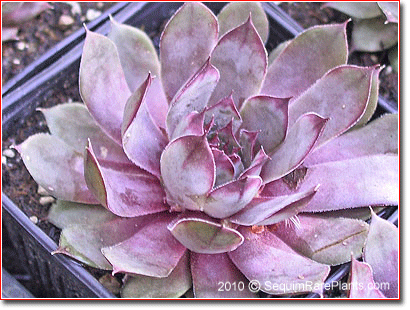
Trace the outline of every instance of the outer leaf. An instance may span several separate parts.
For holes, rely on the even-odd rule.
[[[337,265],[345,263],[351,260],[351,254],[358,258],[361,255],[368,232],[368,226],[364,221],[342,218],[328,218],[319,216],[300,214],[298,218],[300,222],[300,227],[296,227],[292,225],[287,225],[283,222],[278,224],[274,231],[275,234],[296,251],[320,263],[331,265]]]
[[[222,37],[213,51],[211,55],[211,63],[220,71],[221,77],[220,82],[216,88],[210,100],[211,105],[212,104],[229,95],[233,92],[233,96],[236,106],[240,108],[244,100],[249,97],[258,93],[266,73],[267,63],[267,52],[249,17],[247,22],[231,31]]]
[[[200,3],[192,2],[188,2],[181,7],[173,16],[166,26],[162,34],[160,44],[161,77],[168,102],[172,99],[178,91],[194,73],[198,71],[208,58],[213,48],[217,42],[218,34],[218,24],[215,16],[206,6]]]
[[[14,26],[19,26],[23,23],[32,19],[44,11],[53,8],[46,2],[23,2],[22,4],[13,6],[13,5],[8,3],[2,4],[2,12],[3,10],[3,5],[5,10],[2,14],[2,25],[5,26],[13,25]]]
[[[353,256],[351,265],[349,281],[349,288],[350,288],[348,296],[350,298],[364,299],[369,298],[373,299],[376,298],[386,298],[377,287],[377,284],[374,282],[372,269],[370,265],[366,263],[357,261]]]
[[[386,17],[388,22],[394,23],[398,23],[399,17],[399,2],[385,2],[379,1],[381,2],[377,2],[377,3],[379,7],[383,12],[383,13]]]
[[[311,212],[326,211],[367,206],[392,205],[397,205],[399,197],[399,166],[398,157],[394,155],[373,155],[345,160],[336,162],[323,163],[309,168],[303,182],[298,190],[303,190],[311,187],[320,184],[320,189],[305,210]]]
[[[79,153],[84,153],[86,147],[89,139],[93,141],[93,145],[96,152],[96,156],[101,159],[119,162],[128,162],[128,159],[121,146],[116,143],[104,133],[91,116],[84,104],[78,103],[69,103],[65,104],[61,104],[48,109],[39,109],[44,115],[51,134],[59,138],[75,149]]]
[[[293,40],[288,40],[286,41],[285,41],[276,46],[270,53],[268,57],[268,65],[270,66],[274,61],[280,54],[292,41]]]
[[[131,163],[127,164],[121,164],[105,161],[97,160],[91,146],[87,148],[85,163],[85,176],[88,186],[98,199],[102,205],[118,216],[127,217],[132,217],[164,211],[167,207],[164,202],[165,193],[162,188],[158,179],[142,170],[139,169]]]
[[[106,222],[91,225],[70,225],[63,229],[60,238],[59,247],[54,253],[64,254],[74,258],[92,267],[107,270],[112,270],[112,266],[101,253],[101,248],[113,245],[126,239],[134,235],[138,231],[137,222],[139,226],[141,221],[137,218],[128,219],[122,218],[119,218]]]
[[[323,265],[306,258],[296,253],[283,242],[273,234],[265,230],[260,233],[253,233],[250,228],[243,227],[239,230],[245,238],[245,240],[241,247],[227,254],[242,273],[249,279],[259,281],[261,291],[273,294],[294,294],[312,291],[321,293],[323,286],[323,282],[330,270],[329,266]]]
[[[193,75],[176,94],[171,103],[170,102],[171,107],[168,113],[166,122],[168,135],[172,137],[175,129],[181,120],[193,111],[202,112],[207,105],[210,97],[219,79],[219,71],[213,66],[212,66],[208,60],[194,76]]]
[[[379,217],[372,211],[372,219],[370,224],[370,228],[364,251],[364,261],[372,267],[374,280],[380,287],[380,289],[385,296],[389,298],[397,298],[399,294],[399,274],[398,270],[399,266],[399,236],[397,227],[391,223]]]
[[[357,51],[374,52],[385,50],[397,44],[398,40],[398,25],[395,23],[385,23],[385,18],[381,17],[372,19],[360,20],[355,21],[352,32],[352,41],[351,45],[353,50]]]
[[[268,19],[262,6],[259,2],[230,2],[221,10],[217,17],[218,17],[220,36],[225,34],[233,29],[246,22],[250,14],[252,18],[252,23],[253,23],[263,42],[266,43],[269,33],[269,24]]]
[[[229,258],[226,253],[220,254],[203,254],[191,253],[191,266],[194,289],[194,294],[196,298],[255,298],[258,296],[248,289],[249,282],[246,278],[236,267]],[[229,288],[224,285],[229,283]]]
[[[167,146],[161,156],[161,175],[164,187],[167,194],[167,201],[173,207],[179,209],[184,209],[197,210],[201,208],[201,203],[202,197],[210,192],[215,182],[215,164],[213,156],[205,135],[201,136],[186,136],[176,139]]]
[[[203,211],[214,218],[225,218],[230,216],[244,208],[257,194],[262,184],[262,179],[258,176],[247,176],[223,185],[215,189],[208,195],[203,207]]]
[[[292,103],[289,109],[289,126],[292,126],[299,117],[305,113],[314,112],[325,118],[330,118],[325,129],[318,142],[319,145],[332,138],[339,135],[354,125],[363,114],[366,108],[369,96],[372,76],[375,68],[366,68],[349,65],[345,65],[332,69]]]
[[[124,285],[121,290],[121,298],[177,298],[184,294],[192,285],[191,275],[189,268],[189,256],[187,252],[180,260],[177,265],[168,277],[164,278],[148,277],[149,276],[138,275],[128,276],[125,281]]]
[[[398,151],[398,114],[386,114],[363,127],[348,132],[344,134],[316,149],[304,160],[304,165],[311,166],[319,163],[343,160],[357,157],[380,154],[397,153]]]
[[[107,37],[112,40],[117,48],[124,73],[130,90],[133,92],[143,83],[149,73],[155,76],[159,75],[160,71],[160,63],[154,46],[151,40],[146,33],[134,27],[116,22],[112,17],[111,20],[111,30]]]
[[[298,96],[329,70],[339,65],[346,64],[348,53],[346,34],[346,23],[342,24],[311,27],[300,34],[292,40],[269,67],[261,92],[263,94],[285,98]]]
[[[52,195],[58,199],[78,202],[95,204],[97,201],[87,187],[84,177],[84,171],[83,156],[61,140],[53,136],[41,133],[31,136],[21,144],[15,147],[20,154],[26,167],[36,182],[48,191]]]
[[[82,55],[80,67],[80,90],[81,96],[92,116],[107,134],[119,144],[121,144],[121,127],[124,108],[127,100],[131,93],[128,87],[121,65],[118,53],[114,43],[107,38],[101,35],[87,30],[87,34]]]
[[[138,166],[160,178],[160,158],[163,150],[167,144],[168,140],[154,122],[149,112],[146,100],[146,94],[151,84],[151,77],[149,74],[148,77],[141,86],[134,93],[128,100],[125,108],[122,129],[123,134],[122,141],[124,150],[130,160]]]
[[[234,250],[242,244],[243,240],[242,235],[232,228],[226,227],[221,224],[211,221],[205,218],[199,218],[194,215],[192,216],[186,215],[181,217],[169,225],[168,228],[174,237],[186,247],[190,250],[197,253],[210,254],[225,253]]]
[[[288,123],[288,105],[289,99],[285,99],[259,95],[250,98],[245,101],[240,111],[243,121],[241,127],[250,131],[258,131],[259,133],[257,137],[257,149],[261,144],[269,155],[284,139],[287,131]]]
[[[322,133],[326,128],[328,120],[312,113],[302,115],[296,123],[291,128],[285,140],[277,148],[271,156],[271,159],[262,167],[261,176],[265,184],[284,176],[299,166],[311,151]]]
[[[376,2],[328,2],[324,5],[327,7],[330,7],[346,14],[353,17],[360,19],[364,19],[373,18],[381,15],[382,12]]]
[[[132,237],[114,246],[103,248],[102,252],[113,266],[113,273],[123,272],[144,275],[154,277],[164,278],[169,276],[185,253],[187,249],[179,243],[172,235],[166,227],[174,217],[168,213],[157,214],[155,219],[150,221],[147,225],[143,227]]]

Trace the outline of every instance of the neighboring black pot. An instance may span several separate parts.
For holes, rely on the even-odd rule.
[[[116,298],[108,291],[78,263],[64,256],[51,254],[57,247],[56,243],[31,221],[6,195],[2,193],[3,248],[6,244],[14,249],[27,275],[25,280],[30,282],[31,291],[36,297],[59,298]],[[3,140],[12,135],[28,116],[32,114],[40,103],[44,102],[53,95],[53,91],[60,89],[64,86],[65,78],[73,73],[78,73],[81,54],[85,36],[85,31],[81,29],[62,41],[18,75],[2,87],[2,118]],[[104,34],[109,31],[109,13],[118,21],[139,27],[143,26],[147,33],[159,29],[162,25],[182,3],[140,3],[118,3],[96,20],[87,25],[88,29]],[[290,39],[303,30],[300,26],[277,6],[271,3],[262,3],[268,15],[270,24],[270,35],[267,46],[270,50],[282,41]],[[347,271],[346,267],[340,268],[330,277],[330,281],[338,281]],[[215,12],[219,11],[226,3],[218,2],[205,3]],[[380,102],[385,108],[381,111],[395,112],[394,104]],[[154,39],[154,44],[159,44]]]

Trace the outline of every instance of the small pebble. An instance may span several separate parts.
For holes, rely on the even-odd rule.
[[[390,66],[387,66],[385,70],[385,74],[387,74],[387,75],[392,73],[393,71],[393,70],[392,66],[388,65]]]
[[[65,29],[74,24],[75,20],[71,16],[67,15],[61,15],[59,19],[58,24],[60,28]]]
[[[7,165],[7,157],[6,156],[2,156],[2,164]]]
[[[49,194],[43,187],[39,185],[38,188],[37,193],[42,196],[48,196]]]
[[[47,205],[53,203],[55,200],[56,199],[51,196],[44,196],[40,197],[39,203],[42,205]]]
[[[98,11],[93,9],[89,9],[88,11],[87,9],[86,15],[86,19],[89,21],[91,21],[95,19],[101,15],[102,14],[101,11]]]
[[[15,156],[15,152],[11,149],[6,149],[3,151],[3,155],[9,158],[14,158]]]
[[[379,61],[377,56],[375,55],[370,55],[371,60],[375,63],[378,63]]]
[[[31,218],[29,218],[32,223],[37,224],[38,223],[38,219],[37,216],[33,216],[35,215],[31,216],[29,217]]]
[[[12,60],[12,63],[15,65],[20,65],[20,60],[16,58]]]
[[[26,49],[26,43],[21,41],[19,42],[17,42],[16,45],[17,50],[18,50],[22,51]]]

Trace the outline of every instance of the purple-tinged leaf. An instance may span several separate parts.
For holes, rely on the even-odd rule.
[[[288,105],[289,99],[277,98],[259,95],[250,98],[245,101],[240,111],[243,121],[241,127],[249,131],[255,131],[259,132],[257,139],[257,149],[261,144],[269,155],[285,138],[288,126]]]
[[[242,106],[243,101],[249,97],[258,93],[266,73],[267,63],[267,54],[264,45],[249,17],[248,21],[224,35],[219,41],[212,53],[211,58],[211,63],[220,71],[221,77],[220,82],[216,88],[210,100],[211,105],[212,104],[233,93],[234,101],[238,109]]]
[[[284,222],[278,223],[275,228],[274,233],[293,249],[299,253],[320,263],[331,265],[337,265],[345,263],[351,260],[351,253],[357,258],[361,255],[368,232],[368,224],[360,220],[341,218],[328,218],[320,216],[303,214],[298,214],[299,224],[297,228],[293,225],[288,225]]]
[[[398,23],[399,19],[399,2],[389,2],[379,1],[381,2],[377,2],[377,4],[379,7],[383,12],[383,13],[386,17],[388,22],[393,23]]]
[[[285,41],[276,46],[269,54],[268,59],[268,65],[269,67],[280,54],[292,41],[293,40],[288,40],[286,41]]]
[[[105,208],[99,205],[95,205],[83,204],[73,202],[65,201],[58,199],[51,207],[49,211],[47,216],[47,220],[54,225],[61,229],[65,228],[71,225],[85,225],[90,226],[101,223],[107,222],[119,217],[110,212]]]
[[[249,167],[254,158],[255,148],[255,144],[257,137],[259,133],[258,131],[248,131],[244,129],[241,129],[240,132],[239,139],[239,143],[241,147],[241,153],[242,161],[245,167]]]
[[[226,126],[233,118],[233,129],[235,133],[239,127],[241,123],[241,117],[237,109],[233,100],[232,93],[230,96],[222,99],[216,104],[208,108],[205,115],[205,123],[209,123],[213,116],[214,118],[214,124],[213,129],[218,130]]]
[[[180,260],[168,277],[164,278],[151,277],[142,275],[127,275],[124,281],[124,284],[121,290],[121,298],[177,298],[184,294],[192,285],[188,251]]]
[[[243,236],[235,230],[213,221],[203,216],[199,215],[199,218],[195,213],[181,216],[169,225],[168,229],[177,240],[192,252],[206,254],[213,254],[224,253],[235,249],[243,243]]]
[[[210,192],[214,185],[215,181],[215,162],[210,148],[205,135],[201,136],[185,136],[177,139],[168,144],[161,156],[161,176],[164,187],[167,194],[167,201],[172,208],[181,209],[200,210],[204,196]]]
[[[149,72],[156,77],[160,72],[160,63],[154,46],[148,35],[140,29],[128,25],[117,23],[111,16],[111,30],[108,35],[108,38],[112,40],[117,48],[123,70],[131,92],[135,92],[138,87],[144,82]]]
[[[57,138],[48,134],[41,133],[31,136],[21,144],[15,147],[20,154],[27,169],[35,181],[53,196],[59,199],[84,203],[96,204],[98,203],[88,188],[84,176],[84,160],[83,155],[79,153],[73,148]]]
[[[164,87],[167,99],[170,101],[191,76],[201,68],[210,55],[212,50],[216,44],[218,39],[218,24],[215,16],[203,3],[189,2],[183,5],[173,16],[166,26],[162,34],[160,44],[161,77]]]
[[[318,141],[317,146],[339,135],[347,130],[355,124],[365,112],[370,92],[372,76],[375,69],[374,67],[359,67],[351,65],[345,65],[334,68],[327,73],[298,98],[292,102],[289,108],[289,126],[292,126],[299,117],[306,113],[314,112],[325,118],[329,118],[324,131]]]
[[[107,161],[97,160],[90,145],[87,149],[85,161],[85,178],[88,186],[100,203],[116,215],[123,217],[132,217],[155,213],[167,210],[164,200],[165,194],[158,179],[152,175],[138,168],[130,162],[127,164],[115,163]]]
[[[172,100],[170,104],[170,108],[168,113],[166,122],[168,135],[171,137],[175,129],[181,120],[190,113],[195,111],[198,112],[202,112],[206,107],[210,97],[219,79],[219,72],[215,67],[211,65],[208,59],[198,72],[194,75],[181,87]]]
[[[98,223],[91,225],[69,225],[63,229],[60,237],[59,246],[57,250],[52,253],[57,254],[64,254],[76,259],[92,267],[107,270],[112,270],[112,266],[103,255],[101,251],[102,248],[116,244],[129,238],[135,234],[139,229],[139,224],[144,221],[140,218],[117,218],[107,222]]]
[[[244,169],[244,166],[239,155],[237,154],[233,154],[229,155],[229,157],[231,160],[234,166],[234,172],[235,170],[234,177],[234,178],[238,178],[240,174],[241,174]]]
[[[205,110],[199,113],[199,112],[194,111],[187,115],[182,118],[176,126],[175,130],[174,130],[170,139],[172,141],[183,136],[195,135],[196,136],[201,136],[205,134],[204,128]]]
[[[20,4],[2,3],[2,26],[21,26],[21,24],[28,21],[32,19],[44,11],[52,8],[49,3],[45,2],[23,2]]]
[[[120,243],[113,246],[103,248],[102,252],[104,255],[113,266],[113,274],[121,272],[163,278],[168,277],[177,265],[185,253],[187,249],[177,241],[172,235],[167,227],[175,216],[167,212],[156,215],[154,220],[149,221],[147,225],[143,227],[134,235],[130,238]]]
[[[153,77],[151,85],[147,91],[146,96],[147,107],[157,127],[164,131],[166,130],[166,118],[168,110],[168,103],[165,97],[165,94],[163,88],[162,83],[159,77]]]
[[[249,226],[258,224],[266,219],[270,221],[269,225],[273,224],[291,217],[298,213],[298,211],[310,201],[317,189],[315,188],[307,191],[294,194],[274,197],[256,197],[243,209],[229,218],[229,221],[241,225]],[[287,209],[291,209],[287,213],[285,218],[281,217],[276,221],[270,218],[277,213]]]
[[[397,44],[399,36],[397,23],[385,23],[385,17],[377,17],[372,19],[356,20],[353,25],[352,36],[352,40],[351,47],[352,51],[375,52],[386,50],[393,46]]]
[[[318,212],[360,207],[369,206],[398,205],[399,196],[399,163],[397,155],[373,155],[339,161],[320,164],[313,166],[308,169],[305,177],[298,190],[304,190],[320,183],[320,189],[304,211],[309,212]]]
[[[352,130],[332,140],[318,148],[308,155],[303,165],[310,166],[326,162],[337,161],[364,156],[380,154],[398,153],[398,114],[386,114],[381,117],[360,128]]]
[[[353,257],[352,258],[348,286],[349,287],[348,298],[365,299],[386,298],[377,287],[377,284],[374,282],[372,269],[370,265],[364,262],[360,262]]]
[[[128,159],[121,146],[116,143],[104,133],[91,116],[84,104],[78,103],[67,103],[65,104],[60,104],[48,109],[39,109],[45,117],[49,129],[52,135],[58,137],[72,147],[78,152],[82,154],[85,150],[89,139],[93,142],[93,146],[96,152],[97,158],[107,160],[119,162],[128,162]]]
[[[122,141],[124,150],[130,160],[138,166],[159,178],[160,176],[160,160],[161,154],[168,142],[166,137],[153,121],[148,109],[146,99],[146,94],[151,84],[151,77],[149,73],[148,77],[141,86],[133,94],[128,100],[124,112],[124,118],[122,126]]]
[[[234,154],[235,154],[239,151],[241,147],[235,136],[233,125],[233,118],[228,124],[217,132],[219,140],[219,148],[224,150],[225,153],[229,155]]]
[[[320,78],[329,70],[339,65],[346,64],[348,55],[348,51],[346,33],[346,23],[342,24],[337,24],[311,27],[300,34],[288,44],[276,59],[272,63],[269,67],[262,89],[259,93],[283,98],[296,97],[301,94]]]
[[[224,152],[217,149],[212,148],[212,153],[214,158],[216,169],[216,174],[215,187],[217,187],[232,180],[233,180],[235,173],[235,169],[234,165],[231,160]]]
[[[255,156],[249,167],[244,170],[241,174],[239,178],[250,176],[259,176],[262,168],[265,163],[269,160],[270,160],[270,157],[266,155],[265,151],[264,150],[262,146],[259,151]]]
[[[194,294],[196,298],[257,298],[256,292],[252,292],[248,289],[249,281],[237,268],[232,262],[226,253],[218,254],[200,254],[192,252],[191,255],[191,268]],[[224,286],[221,287],[221,282],[223,286],[229,282],[229,288]]]
[[[368,236],[364,250],[364,261],[372,267],[374,281],[379,285],[382,292],[387,298],[397,298],[399,295],[399,237],[398,228],[391,223],[379,217],[372,210],[372,217]]]
[[[376,17],[381,15],[382,12],[376,2],[341,2],[335,1],[333,2],[327,2],[323,7],[329,7],[344,13],[349,16],[359,19],[367,19]]]
[[[322,294],[323,283],[330,271],[330,267],[316,262],[300,255],[294,251],[276,236],[265,229],[260,232],[254,233],[250,227],[242,227],[238,230],[244,237],[244,243],[234,251],[228,253],[228,255],[236,266],[248,279],[253,280],[255,284],[259,283],[260,290],[269,293],[277,295],[286,294],[295,294],[313,291]]]
[[[252,18],[252,22],[254,25],[263,42],[266,43],[269,33],[269,24],[268,19],[264,10],[262,6],[259,2],[230,2],[219,12],[218,17],[220,36],[222,36],[233,29],[241,25],[247,21],[250,14]]]
[[[1,32],[1,41],[4,42],[12,40],[17,40],[19,39],[17,35],[17,34],[19,30],[17,27],[2,27]]]
[[[258,176],[247,176],[223,185],[212,190],[205,201],[203,208],[203,212],[213,217],[222,219],[231,216],[245,207],[257,194],[262,184],[262,179]]]
[[[280,178],[286,175],[299,166],[311,151],[322,133],[326,127],[328,120],[312,113],[302,115],[296,123],[291,127],[287,136],[283,142],[278,146],[270,157],[272,158],[262,167],[261,176],[265,184]]]
[[[109,136],[121,146],[121,127],[124,108],[128,98],[131,94],[126,81],[116,46],[111,40],[99,34],[87,30],[86,38],[83,50],[80,67],[80,93],[83,100],[94,119]]]

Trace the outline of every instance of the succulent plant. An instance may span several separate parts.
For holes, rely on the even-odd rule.
[[[18,39],[17,36],[18,31],[21,24],[30,20],[38,15],[42,12],[52,7],[46,2],[2,2],[1,6],[2,16],[2,41],[14,40]]]
[[[253,298],[258,290],[275,295],[291,295],[313,292],[322,294],[324,282],[332,266],[360,258],[364,246],[380,247],[378,236],[385,231],[378,225],[369,225],[362,219],[371,215],[368,206],[390,206],[399,204],[398,116],[389,113],[367,124],[377,105],[379,67],[360,67],[347,64],[346,23],[309,28],[292,40],[269,65],[264,42],[268,37],[268,21],[260,3],[230,3],[216,16],[202,3],[190,2],[183,5],[170,19],[161,36],[159,57],[149,37],[141,30],[113,21],[108,37],[87,30],[80,68],[80,93],[84,103],[68,103],[42,110],[51,134],[42,133],[32,136],[16,147],[33,179],[59,200],[49,211],[49,220],[62,229],[59,246],[55,253],[63,253],[93,267],[125,274],[121,297],[179,297],[192,287],[194,296],[201,298]],[[368,251],[367,262],[379,273],[374,281],[397,282],[397,249],[389,251]],[[387,272],[379,272],[383,259],[391,259],[392,269]],[[386,296],[397,296],[397,287],[393,286]]]

